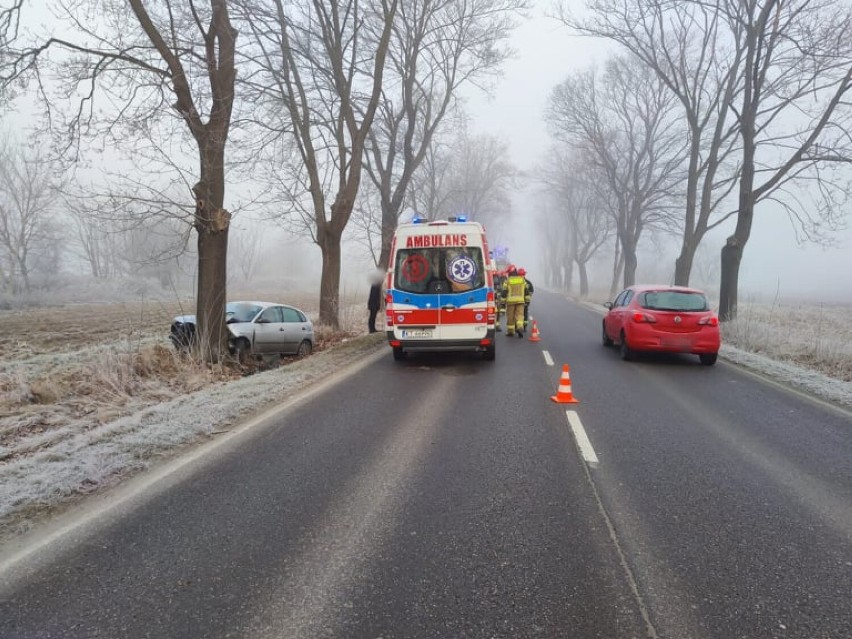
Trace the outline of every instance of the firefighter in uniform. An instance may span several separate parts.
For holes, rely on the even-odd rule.
[[[518,271],[518,275],[524,278],[525,282],[524,303],[523,321],[526,328],[529,323],[529,307],[534,290],[534,286],[530,280],[526,278],[526,273],[525,269],[521,268]]]
[[[523,314],[525,295],[525,279],[519,275],[517,269],[512,267],[503,286],[504,296],[506,300],[507,310],[507,322],[506,333],[508,337],[517,334],[519,338],[523,338],[524,326]]]

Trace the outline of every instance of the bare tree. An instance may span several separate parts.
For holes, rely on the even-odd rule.
[[[109,278],[122,274],[122,249],[120,239],[121,228],[115,228],[111,220],[102,218],[97,215],[97,209],[88,198],[73,196],[64,192],[62,202],[64,211],[68,217],[73,236],[69,238],[70,252],[84,263],[90,275],[97,279]]]
[[[570,243],[571,237],[565,222],[565,213],[561,199],[552,192],[547,191],[542,195],[536,214],[536,228],[538,232],[542,268],[546,285],[555,288],[570,290],[572,283],[573,248]]]
[[[0,80],[5,88],[22,79],[34,78],[54,128],[62,140],[64,151],[77,158],[81,137],[100,135],[103,146],[120,130],[132,137],[148,133],[156,121],[182,122],[191,137],[199,167],[198,181],[190,188],[194,207],[193,224],[198,236],[197,320],[200,351],[205,361],[218,359],[227,348],[227,333],[224,322],[228,228],[231,214],[223,208],[225,195],[225,151],[230,128],[234,97],[236,31],[231,24],[228,0],[210,0],[207,5],[192,1],[185,3],[161,0],[146,7],[142,0],[127,0],[127,5],[120,3],[103,5],[96,2],[56,3],[55,10],[77,40],[52,35],[19,38],[14,47],[1,61]],[[59,100],[75,103],[62,126],[54,119],[61,113],[52,88],[58,84]],[[51,78],[42,76],[50,68],[56,72]],[[65,55],[50,57],[53,50]]]
[[[832,181],[826,166],[852,161],[852,146],[849,142],[852,122],[845,97],[852,86],[852,10],[847,4],[825,0],[746,0],[725,5],[726,15],[733,33],[741,34],[744,49],[743,88],[735,106],[742,151],[736,227],[721,250],[720,320],[736,318],[739,270],[744,248],[750,236],[756,203],[771,198],[792,218],[802,222],[806,233],[810,222],[817,220],[831,224],[839,213],[839,204],[850,197],[845,182]],[[816,201],[798,198],[789,190],[802,182],[812,184],[816,192]]]
[[[434,138],[428,146],[422,163],[414,173],[409,184],[408,200],[410,207],[422,217],[435,220],[449,210],[449,203],[452,196],[452,188],[451,183],[454,169],[453,158],[448,142],[443,139]]]
[[[429,219],[445,219],[451,216],[465,215],[470,219],[487,225],[506,217],[511,211],[511,191],[519,174],[511,161],[507,144],[498,137],[486,134],[471,134],[466,127],[444,132],[440,138],[434,138],[422,164],[413,176],[409,190],[410,207],[420,216]]]
[[[549,114],[554,133],[589,161],[600,177],[600,198],[614,214],[616,230],[624,260],[624,286],[634,283],[637,264],[637,246],[645,228],[670,229],[674,223],[673,211],[675,186],[680,178],[679,169],[683,160],[683,137],[672,117],[672,97],[664,85],[641,65],[628,58],[613,58],[608,62],[602,78],[594,70],[577,74],[556,87],[550,99]]]
[[[471,134],[464,128],[455,139],[451,156],[452,173],[450,177],[448,201],[445,210],[446,215],[466,214],[469,218],[487,225],[493,225],[511,212],[511,191],[519,175],[518,171],[511,162],[509,149],[507,143],[498,137],[488,134]]]
[[[19,281],[24,290],[30,291],[32,286],[31,275],[41,253],[47,253],[52,240],[57,237],[56,226],[56,196],[61,186],[56,179],[56,167],[49,162],[37,146],[25,146],[6,136],[0,143],[0,257],[4,258],[6,285],[16,289]]]
[[[563,246],[562,253],[567,261],[562,267],[569,273],[568,287],[570,291],[570,264],[576,263],[580,282],[580,295],[586,297],[589,291],[588,264],[613,234],[615,219],[601,198],[601,190],[598,186],[599,176],[596,172],[593,163],[588,162],[580,155],[571,155],[567,150],[554,148],[548,156],[549,162],[539,170],[539,175],[558,213],[556,228],[552,224],[547,233],[556,237],[554,254],[559,255],[559,246]],[[546,238],[544,242],[554,244],[554,238]]]
[[[720,318],[735,317],[739,266],[751,229],[755,205],[762,200],[773,200],[807,238],[815,228],[832,227],[841,202],[847,198],[846,185],[829,174],[828,164],[848,161],[848,110],[843,98],[849,89],[852,64],[849,5],[835,0],[725,0],[721,2],[650,0],[595,0],[587,3],[593,17],[581,21],[563,9],[562,19],[580,33],[608,38],[622,45],[655,72],[680,101],[690,134],[690,153],[683,244],[676,266],[675,283],[688,284],[695,252],[705,233],[736,214],[737,227],[722,250],[722,291],[720,297]],[[723,205],[735,187],[738,191],[738,205],[732,209]]]
[[[236,267],[235,272],[239,274],[241,282],[249,284],[257,269],[259,257],[262,251],[263,239],[260,228],[255,225],[240,229],[231,236],[230,263]]]
[[[730,121],[730,101],[740,88],[740,69],[742,62],[742,51],[736,40],[727,38],[719,2],[687,2],[673,3],[666,0],[595,0],[588,3],[591,18],[578,20],[563,7],[562,17],[566,24],[581,33],[609,39],[621,45],[648,68],[677,99],[688,139],[688,166],[685,177],[685,198],[681,224],[682,232],[681,250],[675,264],[675,284],[688,285],[695,252],[706,233],[729,219],[732,213],[719,207],[735,185],[736,169],[729,161],[736,149],[736,128]]]
[[[391,241],[413,175],[425,158],[436,131],[443,121],[460,87],[479,81],[485,76],[496,71],[510,52],[501,43],[506,40],[514,24],[514,16],[527,5],[526,0],[408,0],[400,5],[393,28],[381,101],[370,135],[367,166],[373,182],[379,191],[382,215],[380,267],[385,268],[389,258]]]
[[[339,324],[339,307],[341,256],[341,239],[352,214],[361,181],[366,140],[380,100],[384,69],[393,23],[399,0],[301,0],[285,5],[283,0],[275,0],[269,10],[256,4],[245,4],[245,17],[258,51],[254,61],[268,87],[262,87],[260,100],[264,108],[277,104],[283,106],[288,118],[279,128],[280,133],[289,137],[297,152],[299,161],[292,176],[296,188],[310,195],[307,203],[284,180],[279,183],[290,191],[289,202],[308,219],[311,235],[322,251],[322,267],[320,301],[320,322],[337,328]]]
[[[359,193],[357,203],[353,213],[352,222],[350,226],[351,236],[353,241],[363,246],[373,263],[378,268],[381,259],[382,243],[382,209],[381,196],[375,185],[371,181],[363,183]]]

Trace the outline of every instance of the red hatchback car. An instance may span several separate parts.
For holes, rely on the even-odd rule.
[[[721,341],[718,317],[711,310],[707,297],[701,290],[676,286],[634,285],[621,292],[614,301],[604,304],[609,309],[603,320],[602,340],[605,347],[618,343],[623,360],[631,360],[637,352],[647,351],[689,353],[698,355],[702,364],[710,366],[716,362]]]

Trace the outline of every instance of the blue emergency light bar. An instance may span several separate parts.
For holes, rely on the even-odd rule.
[[[466,222],[467,220],[467,216],[453,216],[455,217],[450,217],[449,216],[448,221],[453,222]]]
[[[412,219],[412,223],[417,224],[422,224],[427,222],[428,221],[426,218],[422,218],[418,216],[417,216]]]

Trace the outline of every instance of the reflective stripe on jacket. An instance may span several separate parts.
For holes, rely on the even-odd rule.
[[[524,303],[525,293],[525,279],[520,276],[510,276],[504,285],[504,291],[506,291],[506,300],[508,304]]]

